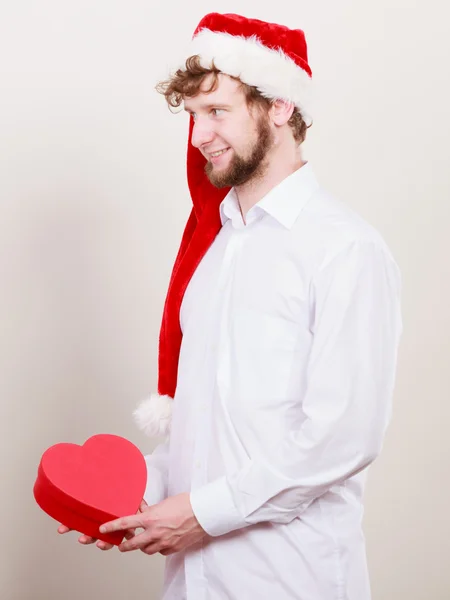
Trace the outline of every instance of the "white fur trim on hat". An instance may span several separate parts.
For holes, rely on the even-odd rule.
[[[165,395],[151,394],[150,397],[143,401],[136,409],[133,413],[134,418],[138,426],[147,435],[152,436],[158,436],[170,434],[170,429],[172,413],[172,407],[173,399],[169,396]]]
[[[184,70],[186,59],[190,56],[199,55],[201,64],[205,68],[211,68],[213,60],[217,69],[224,73],[234,77],[238,77],[244,83],[257,88],[264,97],[271,99],[282,99],[292,102],[301,112],[306,124],[312,123],[308,108],[311,89],[311,79],[308,73],[281,50],[271,49],[264,45],[257,36],[246,37],[242,36],[236,36],[222,32],[214,32],[208,29],[202,29],[193,39],[188,46],[183,63],[178,67]]]

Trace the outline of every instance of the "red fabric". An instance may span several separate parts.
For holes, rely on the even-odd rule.
[[[158,393],[173,398],[176,390],[179,354],[182,338],[179,316],[182,300],[188,284],[199,263],[214,240],[221,227],[219,208],[221,202],[230,188],[217,189],[209,181],[204,171],[206,160],[198,149],[191,145],[193,121],[191,116],[189,127],[189,136],[187,155],[187,173],[188,183],[193,203],[193,207],[184,231],[181,243],[172,272],[164,308],[159,340],[159,354]]]
[[[227,33],[236,36],[250,37],[256,35],[266,47],[273,49],[280,49],[311,76],[312,72],[308,63],[307,46],[305,36],[303,31],[299,29],[290,29],[285,26],[253,19],[246,18],[236,14],[229,14],[209,13],[199,23],[194,33],[194,37],[200,30],[205,28],[215,32]]]

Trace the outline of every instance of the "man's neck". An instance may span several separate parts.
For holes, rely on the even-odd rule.
[[[287,177],[306,164],[302,157],[300,148],[295,148],[294,152],[278,152],[278,156],[269,156],[262,176],[256,177],[244,185],[236,187],[235,190],[239,203],[244,222],[245,222],[248,211],[256,204],[272,189],[280,183]]]

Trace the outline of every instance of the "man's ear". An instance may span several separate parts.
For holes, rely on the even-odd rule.
[[[281,126],[287,123],[291,117],[294,111],[295,107],[293,103],[284,100],[277,99],[273,103],[270,109],[270,113],[271,119],[276,126]]]

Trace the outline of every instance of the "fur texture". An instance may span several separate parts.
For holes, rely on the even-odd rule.
[[[157,394],[153,394],[141,403],[134,412],[133,415],[138,426],[141,429],[149,436],[164,436],[170,433],[172,410],[172,404],[173,400],[168,396],[161,396]]]

